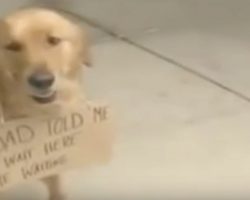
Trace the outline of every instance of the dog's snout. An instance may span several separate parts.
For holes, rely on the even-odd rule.
[[[54,75],[48,72],[36,72],[32,74],[31,75],[28,80],[29,84],[37,89],[47,89],[52,86],[55,80],[55,79]]]

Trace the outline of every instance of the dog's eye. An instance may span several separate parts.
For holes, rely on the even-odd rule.
[[[15,52],[20,51],[21,51],[23,47],[22,44],[21,44],[18,42],[11,42],[5,46],[5,49],[12,51],[17,51]]]
[[[52,46],[58,45],[61,41],[61,39],[57,37],[53,36],[48,36],[47,41],[47,42]]]

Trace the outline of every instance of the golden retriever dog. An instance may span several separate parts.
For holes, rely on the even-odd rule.
[[[7,16],[0,21],[0,90],[1,118],[2,122],[16,118],[25,117],[30,117],[34,118],[42,116],[48,116],[60,114],[60,112],[69,110],[80,101],[85,98],[83,89],[80,83],[82,74],[82,69],[84,65],[89,65],[88,41],[85,32],[76,24],[57,13],[53,11],[41,8],[30,8],[16,11]],[[55,176],[44,179],[48,187],[51,200],[61,199],[60,182],[58,177]]]

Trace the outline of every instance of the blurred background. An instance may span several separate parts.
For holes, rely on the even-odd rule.
[[[92,52],[94,60],[94,68],[89,70],[85,76],[89,96],[94,99],[104,99],[110,102],[117,114],[118,122],[117,140],[112,161],[104,166],[98,166],[88,171],[75,171],[65,174],[64,181],[65,192],[68,199],[116,199],[124,197],[128,199],[217,199],[250,199],[250,70],[250,1],[246,0],[56,0],[10,0],[1,2],[0,13],[3,15],[16,8],[30,6],[44,6],[56,9],[71,16],[89,30],[92,42]],[[46,191],[40,183],[27,183],[6,193],[6,199],[46,199]]]

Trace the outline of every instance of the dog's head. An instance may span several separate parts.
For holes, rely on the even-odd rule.
[[[42,9],[29,9],[16,12],[6,17],[0,24],[0,67],[3,73],[7,76],[13,86],[21,90],[20,94],[25,95],[37,104],[46,104],[51,103],[62,98],[67,98],[72,95],[72,91],[77,85],[78,77],[81,72],[82,65],[89,65],[88,41],[84,32],[79,26],[53,11]]]

